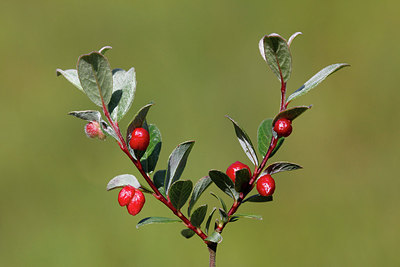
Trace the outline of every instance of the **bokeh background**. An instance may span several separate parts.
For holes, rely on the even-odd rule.
[[[114,46],[108,54],[112,67],[136,68],[138,85],[133,108],[120,125],[126,125],[139,108],[150,101],[156,102],[147,118],[161,129],[164,142],[158,168],[165,168],[169,154],[178,143],[191,139],[197,140],[183,176],[195,181],[212,169],[224,170],[236,159],[250,164],[237,142],[231,123],[223,116],[228,114],[235,118],[256,142],[256,130],[260,122],[276,113],[279,105],[279,83],[260,56],[257,43],[264,34],[276,32],[287,38],[296,31],[304,32],[292,44],[293,72],[288,87],[291,92],[326,65],[345,61],[353,66],[331,76],[311,93],[296,100],[292,104],[314,104],[313,108],[294,122],[294,132],[273,160],[287,160],[304,166],[304,170],[276,174],[277,188],[273,202],[264,204],[247,204],[239,212],[261,214],[263,222],[244,219],[227,227],[223,233],[224,240],[218,249],[217,266],[399,266],[400,180],[397,171],[399,160],[399,94],[398,82],[400,2],[392,0],[374,1],[341,0],[326,2],[312,0],[298,1],[185,1],[179,0],[151,1],[76,1],[5,1],[0,2],[0,48],[2,52],[0,68],[1,161],[0,196],[0,266],[208,266],[208,251],[197,237],[187,240],[180,236],[181,224],[147,226],[137,230],[135,226],[139,219],[149,216],[170,216],[169,211],[148,195],[144,210],[136,217],[129,216],[117,203],[117,192],[106,192],[105,187],[109,179],[124,172],[139,175],[111,138],[105,142],[87,139],[83,131],[84,122],[66,115],[70,111],[96,108],[85,96],[61,77],[56,77],[56,68],[68,69],[75,67],[78,56],[106,45]],[[216,207],[217,201],[206,194],[202,200]]]

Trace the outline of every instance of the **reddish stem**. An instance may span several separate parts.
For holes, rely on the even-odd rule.
[[[253,188],[256,180],[263,170],[271,154],[275,148],[277,144],[278,138],[272,137],[272,139],[268,150],[261,164],[255,170],[252,177],[249,182],[248,186],[244,192],[240,193],[239,198],[235,201],[227,214],[229,217],[235,214],[239,207],[242,203],[244,199],[250,192]],[[278,63],[279,72],[280,70],[281,89],[281,93],[280,112],[286,109],[288,104],[285,102],[286,88],[286,83],[283,78],[281,69]],[[224,228],[229,221],[219,225],[216,229],[217,232],[221,233]]]
[[[117,135],[119,145],[122,151],[126,154],[136,167],[153,191],[154,191],[153,196],[160,201],[166,205],[176,216],[182,220],[186,227],[192,230],[204,241],[207,237],[201,229],[196,227],[191,223],[189,219],[185,217],[182,213],[173,206],[171,202],[162,195],[153,182],[144,170],[141,164],[140,160],[137,160],[132,156],[122,135],[119,128],[118,123],[113,121],[107,108],[103,101],[103,111],[105,115],[111,126]],[[205,241],[207,244],[209,242]]]
[[[291,102],[287,102],[286,101],[284,110],[286,110],[288,106],[288,104]]]
[[[212,242],[204,241],[207,237],[201,229],[196,227],[178,210],[173,206],[171,202],[162,195],[148,175],[143,169],[140,160],[137,160],[132,156],[122,135],[119,128],[118,123],[113,121],[102,98],[103,111],[112,128],[117,135],[120,148],[130,159],[139,171],[150,187],[152,188],[154,197],[166,205],[176,216],[182,220],[186,227],[194,231],[208,246],[210,254],[210,266],[215,266],[215,262],[216,244]],[[235,214],[244,199],[250,192],[253,188],[256,180],[264,168],[273,150],[275,149],[278,139],[273,136],[268,150],[261,164],[255,170],[245,191],[241,193],[239,197],[233,204],[227,214],[229,217]],[[281,74],[281,96],[280,111],[284,111],[289,103],[285,103],[286,85]],[[221,233],[229,221],[217,226],[218,227],[214,230]]]
[[[235,214],[239,207],[242,203],[244,199],[250,192],[253,188],[256,180],[261,173],[265,166],[269,157],[276,146],[278,138],[273,137],[271,141],[271,143],[267,152],[262,162],[258,168],[255,171],[252,177],[249,182],[248,186],[246,190],[240,194],[239,198],[235,201],[230,209],[227,214],[228,216],[229,217]],[[224,228],[229,221],[219,225],[216,229],[217,232],[221,233]]]
[[[286,105],[285,101],[286,95],[285,97],[286,93],[286,84],[287,83],[283,82],[283,78],[281,76],[282,81],[281,86],[281,98],[280,111],[281,111],[285,110],[287,105]]]
[[[210,243],[208,244],[209,256],[209,267],[215,267],[216,265],[216,253],[217,245],[219,244],[215,243]]]

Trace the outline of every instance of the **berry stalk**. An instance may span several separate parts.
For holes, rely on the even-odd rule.
[[[263,159],[262,163],[260,165],[255,171],[252,177],[249,182],[249,185],[245,191],[241,193],[237,201],[235,201],[230,209],[227,214],[229,217],[235,214],[239,207],[242,203],[244,199],[250,192],[253,188],[254,184],[258,177],[261,173],[265,166],[269,157],[274,149],[275,149],[277,142],[277,138],[273,137],[267,153]],[[229,221],[228,221],[217,226],[216,231],[220,233],[221,233]]]
[[[227,214],[229,217],[235,214],[239,207],[242,203],[244,199],[250,192],[254,188],[254,184],[264,168],[272,152],[275,148],[277,144],[278,138],[273,136],[268,150],[260,165],[255,170],[249,182],[249,185],[245,191],[240,193],[239,198],[235,201],[230,209]],[[285,103],[286,88],[286,84],[283,79],[282,73],[279,66],[281,81],[281,95],[280,112],[286,109],[288,103]],[[217,226],[216,231],[221,233],[229,221]],[[291,132],[291,127],[290,132],[285,136],[288,136]],[[286,133],[289,130],[285,129]],[[290,127],[292,126],[289,124]]]
[[[113,122],[109,113],[106,107],[103,102],[103,111],[108,121],[111,125],[118,137],[118,142],[121,149],[129,158],[136,167],[142,176],[146,181],[153,191],[153,196],[160,201],[170,209],[178,218],[182,220],[186,227],[192,230],[203,240],[207,238],[207,236],[201,229],[196,227],[191,223],[189,219],[173,206],[171,202],[163,196],[154,184],[151,179],[143,169],[140,160],[136,160],[131,154],[123,137],[118,126],[118,124]]]

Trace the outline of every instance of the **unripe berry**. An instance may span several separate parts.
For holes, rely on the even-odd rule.
[[[129,214],[133,215],[134,216],[140,212],[143,207],[145,202],[145,198],[143,193],[139,190],[135,190],[134,196],[133,197],[129,203],[127,207]]]
[[[92,121],[85,125],[85,131],[86,135],[90,138],[94,138],[98,136],[98,123],[94,121]]]
[[[287,137],[291,134],[292,130],[292,128],[291,121],[287,119],[283,118],[278,120],[277,121],[274,126],[274,131],[281,137]]]
[[[118,201],[120,205],[120,206],[124,206],[128,205],[131,200],[132,199],[134,195],[136,190],[135,189],[133,186],[128,185],[128,186],[123,187],[119,193],[118,197]]]
[[[230,179],[234,182],[235,182],[236,175],[235,172],[242,169],[247,169],[249,171],[249,175],[251,176],[251,172],[250,168],[246,165],[238,161],[236,161],[228,167],[226,173]]]
[[[131,136],[131,138],[129,144],[132,149],[141,151],[145,151],[147,148],[149,144],[150,138],[148,131],[143,128],[135,128],[132,133]]]
[[[102,140],[104,140],[106,137],[97,121],[92,121],[85,125],[85,131],[86,135],[90,138],[96,138],[96,137]]]
[[[275,190],[275,182],[271,175],[267,174],[259,178],[256,185],[258,193],[262,196],[269,196],[273,194]]]

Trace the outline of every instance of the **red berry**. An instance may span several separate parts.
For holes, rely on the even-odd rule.
[[[96,137],[102,140],[104,140],[106,137],[97,121],[92,121],[85,125],[85,131],[86,135],[90,138],[96,138]]]
[[[85,131],[86,135],[90,138],[94,138],[98,136],[98,128],[99,124],[95,121],[92,121],[85,125]]]
[[[287,137],[291,134],[292,130],[292,128],[291,121],[287,119],[283,118],[277,121],[274,126],[274,131],[279,135],[277,136]]]
[[[134,195],[136,190],[135,189],[133,186],[128,185],[128,186],[123,187],[119,193],[118,197],[118,201],[120,205],[120,206],[124,206],[128,205],[131,200],[132,199]]]
[[[147,148],[149,144],[150,138],[148,131],[143,128],[135,128],[132,133],[131,136],[131,138],[129,144],[132,149],[141,151],[145,151]]]
[[[257,187],[257,190],[261,196],[269,196],[273,194],[275,190],[275,182],[271,175],[268,174],[263,176],[258,179],[256,187]]]
[[[251,172],[250,168],[246,165],[238,161],[236,161],[236,162],[230,165],[227,169],[226,173],[230,179],[234,182],[235,182],[236,175],[235,172],[242,169],[247,169],[249,171],[249,175],[251,176]]]
[[[129,214],[133,215],[134,216],[140,212],[143,207],[145,202],[145,198],[143,194],[140,190],[136,190],[134,195],[127,207]]]

